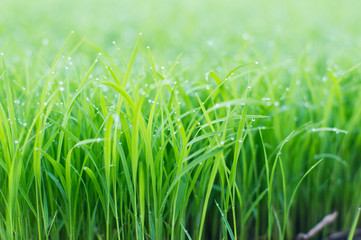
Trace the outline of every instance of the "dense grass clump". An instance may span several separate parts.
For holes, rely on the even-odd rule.
[[[294,3],[273,2],[241,3],[211,1],[168,3],[162,1],[125,3],[109,1],[98,3],[64,1],[53,3],[37,0],[33,4],[4,2],[1,10],[0,33],[0,239],[292,239],[300,232],[306,232],[327,214],[338,210],[339,218],[321,233],[320,238],[336,231],[355,231],[359,215],[361,172],[360,161],[361,149],[361,104],[360,60],[356,50],[360,48],[357,1],[334,1],[325,7],[326,1]]]

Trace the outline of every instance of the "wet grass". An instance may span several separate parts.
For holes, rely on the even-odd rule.
[[[355,232],[359,218],[361,171],[359,160],[361,145],[361,109],[360,60],[356,50],[360,46],[356,1],[325,3],[260,3],[204,2],[166,3],[161,1],[125,3],[107,1],[102,4],[66,1],[52,4],[38,0],[34,4],[3,2],[0,23],[0,238],[5,239],[246,239],[292,239],[298,232],[306,232],[330,212],[339,211],[339,219],[319,236],[340,230]],[[27,10],[19,15],[15,14],[25,6]]]

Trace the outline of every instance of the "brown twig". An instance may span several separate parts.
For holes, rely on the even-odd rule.
[[[334,233],[327,237],[325,240],[340,240],[347,239],[349,232],[337,232],[335,233]],[[357,229],[355,230],[354,239],[361,239],[361,229]]]
[[[296,240],[306,240],[311,238],[319,232],[326,226],[334,222],[338,214],[338,212],[337,211],[327,215],[316,225],[307,233],[299,233],[296,238]]]

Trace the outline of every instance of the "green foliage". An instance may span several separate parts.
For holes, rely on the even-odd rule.
[[[339,211],[339,221],[324,231],[324,235],[339,230],[351,230],[350,237],[355,233],[360,212],[361,194],[358,190],[361,180],[359,157],[361,153],[360,62],[356,49],[361,47],[358,37],[361,33],[357,22],[359,1],[308,1],[284,3],[280,1],[257,1],[253,3],[225,1],[132,1],[125,2],[105,0],[100,3],[81,1],[57,1],[53,3],[38,0],[30,2],[4,1],[0,10],[0,102],[0,239],[259,239],[291,239],[299,232],[306,232],[329,212]],[[26,8],[25,14],[14,14]]]

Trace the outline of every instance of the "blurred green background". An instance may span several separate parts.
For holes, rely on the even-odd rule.
[[[184,58],[198,68],[203,67],[207,70],[225,60],[229,62],[241,60],[275,61],[282,62],[291,58],[297,58],[306,50],[315,58],[324,57],[331,67],[335,63],[346,67],[360,59],[354,51],[361,46],[361,32],[359,11],[361,3],[355,0],[315,1],[212,1],[164,1],[160,0],[148,1],[82,1],[47,1],[43,0],[27,1],[16,1],[2,0],[0,4],[0,21],[1,27],[0,50],[16,61],[25,53],[34,55],[43,54],[45,59],[55,54],[68,34],[74,30],[79,39],[84,38],[103,49],[112,51],[112,42],[116,41],[123,51],[130,51],[139,32],[144,33],[144,44],[151,46],[156,58],[162,61],[172,61],[179,53],[184,52]]]

